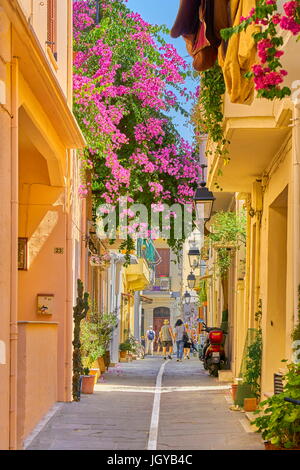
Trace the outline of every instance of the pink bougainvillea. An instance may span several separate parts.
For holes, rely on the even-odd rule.
[[[153,175],[154,180],[147,183],[152,189],[151,193],[157,198],[161,194],[172,194],[162,184],[161,178],[167,175],[175,180],[186,179],[185,184],[194,184],[197,178],[197,168],[190,145],[179,137],[174,129],[170,131],[171,119],[162,113],[168,112],[172,106],[181,107],[176,93],[169,88],[170,83],[176,87],[184,83],[183,72],[188,67],[172,45],[164,43],[159,47],[154,40],[155,28],[148,24],[137,13],[128,13],[127,9],[121,8],[121,2],[107,1],[103,10],[110,10],[110,20],[105,18],[106,29],[100,32],[100,26],[95,25],[95,10],[93,1],[74,1],[74,35],[75,39],[74,86],[75,110],[89,145],[87,162],[90,168],[95,169],[94,187],[99,179],[99,157],[106,176],[100,182],[107,189],[102,194],[103,199],[111,203],[124,188],[128,195],[136,185],[136,181],[131,181],[131,174],[137,171]],[[122,49],[134,51],[134,61],[130,64],[122,62]],[[122,25],[137,32],[127,34],[125,42],[119,42],[118,34],[122,32]],[[122,124],[129,115],[134,118],[129,128]],[[150,59],[149,52],[157,54],[154,61]],[[188,97],[185,87],[179,94]],[[122,149],[126,149],[126,158],[122,158]],[[112,29],[116,36],[112,38]],[[116,11],[118,15],[112,16]]]
[[[169,203],[191,203],[198,177],[198,163],[190,144],[182,139],[176,129],[170,114],[181,112],[188,120],[188,114],[183,104],[195,96],[185,88],[185,78],[189,73],[187,64],[172,45],[168,44],[160,34],[166,32],[164,27],[153,26],[144,21],[139,14],[130,11],[122,1],[107,0],[101,3],[101,23],[96,24],[95,0],[73,1],[74,16],[74,110],[87,142],[87,148],[84,153],[83,164],[84,169],[88,169],[91,175],[91,187],[95,204],[116,204],[121,196],[127,196],[129,201],[143,203],[149,208],[160,208],[164,202]],[[89,188],[84,182],[79,191],[82,196],[86,196]]]
[[[278,4],[277,0],[258,0],[256,8],[252,9],[247,17],[241,17],[241,24],[235,27],[227,29],[222,32],[224,39],[228,39],[232,34],[238,33],[246,28],[251,24],[262,25],[262,30],[254,34],[254,38],[257,43],[259,63],[253,66],[252,72],[247,74],[249,78],[253,76],[256,89],[259,96],[271,99],[284,97],[291,94],[291,90],[285,86],[281,86],[288,72],[282,68],[280,60],[284,53],[282,49],[283,43],[282,30],[288,31],[293,35],[298,35],[300,32],[300,0],[290,1],[283,4],[283,13],[278,13]]]

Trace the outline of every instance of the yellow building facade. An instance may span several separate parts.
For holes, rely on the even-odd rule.
[[[0,74],[1,96],[0,121],[0,177],[2,194],[0,240],[2,257],[0,269],[1,315],[0,342],[1,346],[0,371],[0,449],[20,449],[34,427],[56,401],[71,401],[72,345],[72,310],[76,293],[74,288],[76,280],[80,275],[81,223],[82,201],[78,198],[79,170],[75,149],[83,148],[85,143],[72,112],[72,1],[68,0],[42,2],[0,0]]]
[[[231,142],[228,146],[230,161],[227,166],[223,166],[222,159],[213,153],[208,160],[208,186],[213,190],[217,181],[224,191],[235,193],[235,205],[228,209],[236,211],[241,204],[247,209],[247,243],[245,255],[245,268],[243,276],[239,272],[239,252],[234,255],[230,275],[230,297],[229,302],[231,314],[229,321],[232,358],[231,365],[234,376],[238,376],[242,360],[247,330],[256,327],[255,315],[260,301],[262,306],[263,354],[262,361],[262,394],[272,393],[274,373],[283,368],[282,359],[290,360],[292,356],[292,345],[291,334],[298,318],[298,288],[300,281],[299,271],[300,221],[299,201],[300,197],[299,186],[300,170],[299,165],[300,137],[299,104],[292,97],[281,101],[268,101],[264,99],[255,99],[251,105],[232,104],[226,94],[224,98],[224,137]],[[297,64],[297,45],[294,38],[286,33],[284,46],[285,52],[284,66],[289,72],[286,84],[293,88],[299,68]],[[215,289],[216,297],[222,302],[221,289]],[[222,177],[218,174],[222,167]],[[213,148],[209,141],[208,147]]]

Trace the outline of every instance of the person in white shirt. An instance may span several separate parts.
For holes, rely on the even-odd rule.
[[[153,326],[149,326],[149,328],[146,332],[146,349],[145,353],[148,354],[153,355],[153,349],[155,337],[155,331],[153,330]]]

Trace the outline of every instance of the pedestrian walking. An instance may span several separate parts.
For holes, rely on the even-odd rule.
[[[163,356],[166,361],[168,353],[168,359],[172,359],[173,347],[173,343],[175,339],[172,329],[169,323],[169,320],[165,319],[164,324],[161,329],[159,334],[159,338],[160,338],[163,350]],[[168,348],[168,352],[167,354],[167,350]]]
[[[162,348],[162,343],[159,335],[156,340],[157,346],[157,353],[158,355],[162,352],[163,346]]]
[[[187,323],[183,326],[185,326],[185,332],[183,337],[184,341],[184,359],[190,359],[190,354],[192,343],[191,336],[191,332],[189,328],[188,323]]]
[[[197,333],[194,327],[191,331],[191,352],[192,354],[193,352],[195,357],[198,353],[198,340]]]
[[[146,349],[145,353],[148,354],[153,355],[153,349],[155,337],[155,331],[153,330],[153,326],[149,326],[149,328],[146,332]]]
[[[184,344],[185,342],[184,335],[186,331],[182,320],[178,319],[175,325],[175,334],[177,349],[177,362],[182,362]]]

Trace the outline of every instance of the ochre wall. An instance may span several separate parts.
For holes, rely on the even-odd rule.
[[[290,359],[290,349],[291,345],[290,334],[293,327],[292,287],[293,237],[291,226],[292,211],[289,210],[291,206],[291,196],[290,185],[292,169],[290,142],[287,142],[286,147],[273,167],[268,179],[264,193],[264,197],[261,232],[260,269],[260,296],[262,300],[263,318],[262,317],[263,338],[262,383],[262,392],[273,392],[273,375],[280,368],[285,368],[282,359]]]
[[[45,323],[25,323],[18,323],[19,332],[18,353],[18,446],[22,446],[23,441],[33,429],[35,426],[57,400],[57,325]]]

